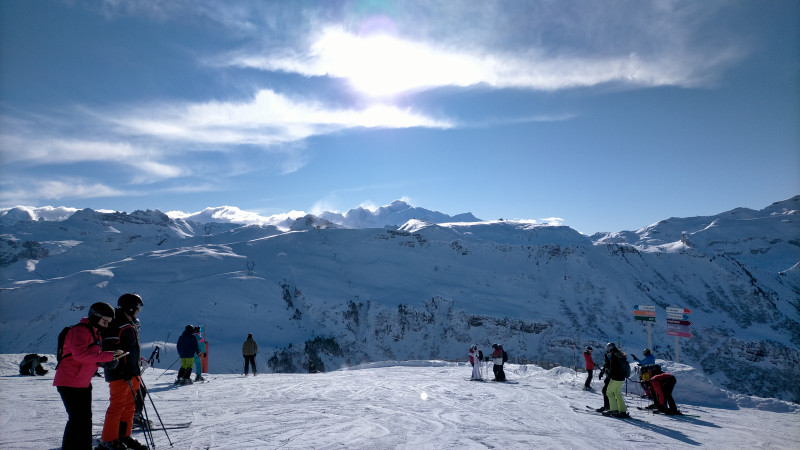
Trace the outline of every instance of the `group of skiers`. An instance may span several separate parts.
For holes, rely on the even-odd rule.
[[[202,366],[201,355],[207,356],[205,342],[200,333],[200,326],[188,325],[187,324],[177,343],[177,349],[181,364],[180,369],[174,384],[178,385],[193,384],[191,377],[193,366],[196,374],[194,382],[205,380],[202,374]]]
[[[504,363],[508,361],[508,355],[503,349],[502,345],[496,343],[492,345],[493,351],[491,355],[491,359],[493,363],[493,369],[494,379],[491,381],[507,381],[503,367]],[[472,380],[478,381],[483,379],[481,372],[481,362],[484,361],[484,357],[483,353],[478,346],[473,344],[469,347],[468,357],[473,369],[471,379]]]
[[[626,354],[619,349],[612,341],[605,346],[606,351],[603,364],[598,379],[606,378],[602,391],[604,402],[603,406],[595,410],[605,415],[622,418],[630,418],[621,390],[623,383],[631,374]],[[645,390],[644,397],[652,399],[653,403],[645,409],[669,415],[680,415],[672,396],[676,381],[675,377],[669,373],[662,371],[660,365],[655,364],[655,357],[647,347],[643,352],[644,357],[640,360],[632,354],[633,359],[638,362],[640,382]],[[587,377],[583,388],[590,391],[593,372],[597,365],[592,358],[592,347],[588,346],[584,351],[584,355],[587,373]]]
[[[131,437],[137,396],[143,397],[141,377],[138,315],[143,306],[142,298],[136,294],[128,293],[119,297],[116,309],[107,303],[101,302],[94,303],[89,309],[88,314],[73,326],[65,328],[59,337],[58,362],[53,383],[61,397],[68,416],[62,439],[62,447],[70,449],[92,449],[92,388],[91,381],[98,368],[103,366],[105,379],[109,386],[109,405],[106,412],[99,449],[147,449],[145,445]]]

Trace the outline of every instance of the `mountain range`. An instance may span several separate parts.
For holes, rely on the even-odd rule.
[[[0,212],[0,353],[53,353],[57,335],[63,326],[75,323],[95,300],[113,303],[124,292],[138,292],[143,298],[141,338],[144,350],[160,345],[163,357],[176,358],[174,343],[186,324],[203,324],[209,344],[210,372],[240,373],[240,346],[248,332],[260,343],[259,364],[273,372],[302,372],[312,363],[322,371],[377,360],[464,359],[469,344],[501,343],[512,357],[576,366],[586,345],[602,350],[607,341],[618,343],[628,354],[637,355],[648,345],[647,323],[652,327],[652,348],[659,359],[680,359],[731,391],[800,402],[800,388],[795,381],[800,352],[800,195],[757,210],[740,208],[710,216],[666,219],[640,230],[584,235],[568,227],[507,220],[481,221],[468,213],[451,216],[398,201],[374,211],[360,208],[348,212],[234,221],[234,207],[211,208],[192,216],[152,211],[118,212],[17,207]],[[668,307],[687,309],[688,337],[675,337],[666,316]],[[634,320],[635,306],[653,306],[656,321]]]

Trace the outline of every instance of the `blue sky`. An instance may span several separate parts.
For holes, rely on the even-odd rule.
[[[46,205],[129,211],[140,209],[194,212],[213,206],[231,205],[264,215],[298,211],[345,211],[358,206],[380,206],[401,198],[416,206],[454,214],[469,212],[483,219],[557,219],[581,232],[634,230],[665,218],[715,214],[740,206],[758,209],[800,193],[800,1],[768,1],[416,1],[391,2],[378,0],[306,1],[3,0],[0,11],[0,207]]]

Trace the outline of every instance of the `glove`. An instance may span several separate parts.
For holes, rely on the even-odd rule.
[[[605,372],[601,371],[598,377],[599,380],[602,380],[604,373]]]

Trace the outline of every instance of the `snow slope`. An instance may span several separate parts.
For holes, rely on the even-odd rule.
[[[255,448],[268,449],[346,448],[351,449],[439,449],[622,448],[742,448],[793,449],[800,443],[799,412],[797,405],[780,401],[736,395],[719,390],[688,366],[666,364],[679,380],[674,394],[680,409],[700,418],[676,418],[652,414],[635,408],[647,405],[632,392],[626,400],[634,420],[611,419],[589,412],[585,405],[600,406],[602,402],[599,391],[582,391],[583,376],[563,367],[546,371],[536,366],[509,365],[506,371],[511,384],[467,381],[471,371],[469,364],[437,361],[410,361],[367,364],[345,370],[314,374],[267,374],[254,377],[212,374],[208,383],[177,387],[172,384],[176,371],[161,368],[145,370],[144,381],[163,423],[193,422],[185,429],[155,430],[153,434],[157,448],[169,448],[170,439],[176,448],[207,449]],[[19,377],[16,366],[23,354],[3,354],[0,363],[0,449],[58,449],[66,415],[52,381],[53,371],[42,377]],[[93,396],[94,433],[100,434],[108,393],[107,383],[95,378]],[[148,401],[149,416],[158,424],[153,407]],[[143,434],[136,432],[133,436],[144,443]],[[595,388],[603,385],[595,379]]]

